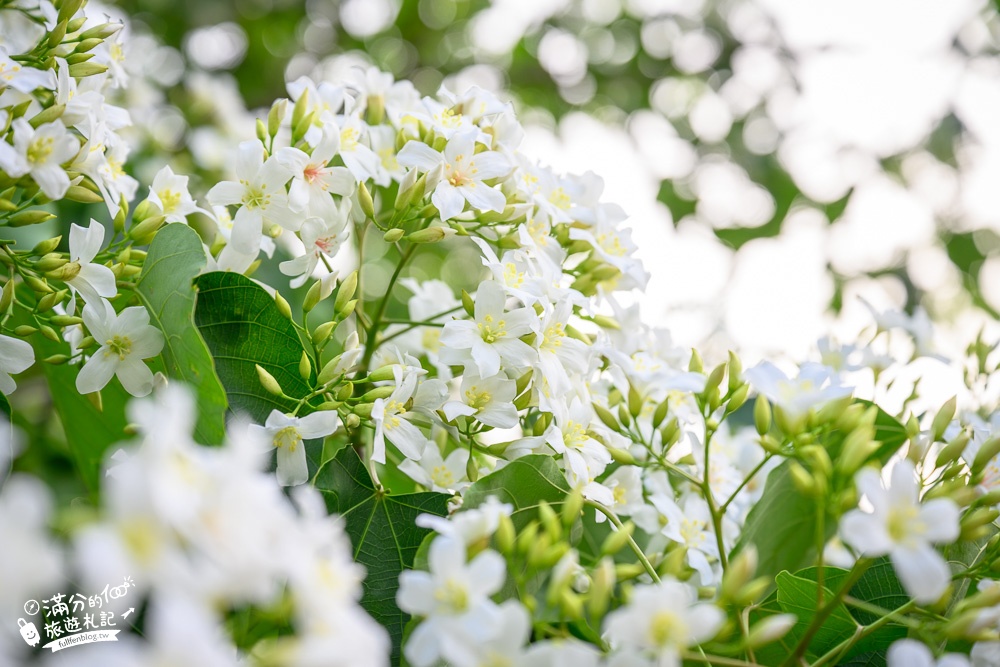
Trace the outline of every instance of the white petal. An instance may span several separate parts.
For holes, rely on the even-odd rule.
[[[481,377],[491,377],[500,372],[501,359],[500,355],[496,349],[481,339],[476,339],[473,343],[471,353]]]
[[[914,548],[896,547],[890,555],[897,574],[906,591],[917,603],[926,604],[935,602],[943,595],[949,584],[951,575],[947,563],[937,551],[928,545],[920,545]]]
[[[429,171],[437,167],[444,162],[444,158],[441,154],[422,142],[411,140],[404,145],[397,155],[397,160],[400,165],[413,167],[417,167],[425,171]]]
[[[932,653],[926,645],[914,639],[901,639],[891,645],[887,654],[887,667],[935,667],[935,661]]]
[[[277,447],[277,478],[280,485],[285,486],[294,486],[306,483],[308,479],[308,469],[305,448],[301,442],[292,449],[287,446]]]
[[[924,534],[924,538],[933,543],[950,543],[958,539],[960,531],[959,521],[960,517],[960,510],[951,499],[941,498],[925,502],[920,509],[920,518],[926,525],[927,530]]]
[[[92,393],[103,389],[115,373],[119,359],[103,346],[89,359],[80,371],[76,380],[77,390],[82,394]]]
[[[241,203],[246,192],[246,187],[239,183],[231,181],[224,181],[217,184],[210,189],[206,196],[210,204],[215,205],[232,205]]]
[[[70,183],[69,177],[63,169],[57,165],[53,164],[51,165],[37,166],[31,170],[31,175],[45,195],[54,200],[60,199],[65,195]]]
[[[886,530],[886,526],[875,516],[856,510],[849,512],[841,519],[840,532],[846,542],[868,556],[878,556],[886,554],[892,549],[893,541]]]
[[[138,397],[146,396],[152,391],[153,381],[153,374],[144,362],[134,356],[121,361],[117,365],[116,374],[126,391],[132,395]]]
[[[498,190],[480,183],[461,186],[459,189],[464,198],[475,208],[480,210],[503,211],[506,204],[506,197]]]
[[[260,210],[241,207],[234,218],[230,242],[234,249],[243,254],[256,254],[260,249],[262,234],[262,220]]]
[[[24,340],[3,335],[0,335],[0,368],[3,372],[16,374],[24,371],[34,363],[34,352],[32,346]]]
[[[312,413],[300,419],[299,426],[299,432],[304,439],[310,439],[324,437],[330,435],[336,431],[340,423],[337,412],[333,409],[328,411],[320,411]]]
[[[448,220],[458,215],[464,210],[465,200],[460,190],[446,182],[440,182],[432,195],[432,203],[438,208],[439,214],[442,220]]]
[[[92,220],[88,228],[75,224],[71,224],[69,242],[70,253],[73,260],[83,263],[90,263],[103,246],[105,235],[105,227],[96,221]]]

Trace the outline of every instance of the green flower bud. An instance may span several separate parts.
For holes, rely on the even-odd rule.
[[[635,465],[636,461],[635,457],[627,450],[608,446],[607,449],[612,458],[615,462],[627,465]]]
[[[14,227],[22,227],[41,223],[55,218],[55,214],[39,209],[32,209],[13,215],[8,222],[9,226]]]
[[[434,243],[438,242],[449,236],[453,235],[455,231],[438,226],[433,226],[419,230],[407,235],[405,239],[410,242],[415,244]]]
[[[119,22],[109,22],[89,29],[80,35],[79,39],[84,40],[92,38],[105,39],[114,35],[124,26]],[[70,15],[76,14],[76,10],[70,12]]]
[[[48,283],[34,276],[24,276],[25,285],[26,283],[35,293],[46,294],[53,293],[54,291]]]
[[[369,380],[373,382],[388,381],[394,380],[395,376],[395,365],[388,365],[379,368],[369,374]]]
[[[361,398],[361,402],[373,402],[378,399],[382,399],[389,398],[397,387],[390,385],[377,387],[365,393]]]
[[[286,318],[291,319],[292,315],[290,306],[285,298],[279,292],[275,292],[274,299],[277,310]]]
[[[943,467],[949,463],[959,460],[970,440],[969,433],[963,430],[949,443],[939,452],[936,462],[936,467]]]
[[[139,203],[136,208],[133,215],[132,222],[133,226],[134,226],[151,217],[157,216],[162,214],[162,212],[156,204],[147,199]]]
[[[383,238],[387,243],[395,243],[401,239],[405,235],[405,231],[400,228],[389,229],[384,235]]]
[[[40,333],[45,337],[50,340],[54,342],[61,342],[61,339],[59,335],[53,328],[46,325],[42,325],[39,329]]]
[[[341,283],[338,289],[334,307],[335,311],[339,313],[345,309],[348,303],[354,296],[357,288],[358,280],[358,271],[354,271],[345,278]]]
[[[635,529],[634,524],[629,520],[619,529],[609,534],[602,543],[600,554],[606,556],[615,554],[628,544]]]
[[[43,124],[52,122],[58,119],[63,115],[65,108],[65,104],[56,104],[45,109],[37,114],[29,120],[29,124],[36,129]]]
[[[479,477],[479,469],[474,455],[470,455],[466,465],[466,476],[473,483],[477,481]]]
[[[312,374],[312,363],[307,353],[303,351],[299,364],[299,372],[301,377],[308,382]]]
[[[495,541],[498,551],[505,555],[509,555],[513,553],[516,537],[516,531],[512,521],[509,516],[505,514],[501,514],[497,530],[495,534]]]
[[[85,62],[69,66],[69,73],[71,77],[79,79],[104,73],[108,70],[108,66],[97,63]]]
[[[11,278],[4,284],[2,292],[0,295],[0,314],[6,314],[9,310],[13,302],[15,286],[13,278]]]
[[[346,401],[352,397],[354,393],[354,386],[353,382],[347,381],[341,385],[336,394],[337,399],[341,401]]]
[[[688,371],[695,373],[702,373],[704,368],[702,359],[699,352],[695,349],[692,349],[691,358],[689,362]]]
[[[25,337],[34,334],[39,330],[37,328],[29,325],[17,325],[13,330],[14,334],[20,337]]]
[[[602,406],[594,402],[592,406],[595,412],[603,424],[615,432],[620,432],[621,426],[613,414],[608,410]]]
[[[344,423],[346,427],[352,430],[358,428],[360,425],[360,418],[357,414],[351,413],[346,416]],[[368,417],[370,417],[370,409],[368,412]]]
[[[274,137],[279,133],[281,121],[286,116],[288,100],[283,98],[274,102],[269,110],[267,124],[267,132],[270,137]]]
[[[51,271],[45,273],[46,277],[53,280],[58,280],[64,282],[71,280],[77,276],[81,270],[81,265],[77,262],[72,262],[70,263],[66,263]]]
[[[979,475],[986,467],[993,458],[1000,454],[1000,437],[996,437],[990,439],[981,446],[974,459],[971,469],[974,477],[978,477]]]
[[[953,419],[956,412],[957,404],[957,397],[953,397],[944,403],[935,416],[932,423],[931,431],[934,441],[941,441],[945,431]]]
[[[331,321],[330,322],[326,322],[319,325],[312,331],[312,338],[313,342],[318,345],[326,341],[332,333],[337,323]]]
[[[166,217],[162,215],[158,215],[146,219],[135,225],[135,217],[133,217],[133,224],[127,235],[138,245],[145,245],[151,243],[156,234],[159,230],[166,222]]]
[[[576,488],[566,497],[561,510],[561,516],[563,524],[568,528],[578,519],[583,508],[584,504],[584,500],[581,488]]]
[[[364,419],[370,419],[373,405],[372,403],[360,403],[352,409],[353,413],[358,417]]]
[[[268,133],[263,121],[259,118],[257,118],[255,127],[257,139],[263,144],[267,144],[268,140]]]
[[[258,364],[254,364],[261,384],[269,393],[278,396],[284,396],[283,390],[277,380],[268,371]]]
[[[475,317],[475,310],[474,301],[470,294],[466,291],[462,289],[462,294],[461,299],[463,308],[469,317]]]
[[[97,38],[89,38],[80,41],[74,50],[74,53],[78,54],[82,54],[92,50],[103,43],[104,40]]]
[[[53,365],[61,365],[67,362],[70,357],[64,354],[54,354],[43,359],[42,362]]]
[[[796,488],[802,494],[810,497],[815,496],[818,489],[817,483],[815,479],[801,464],[796,461],[791,461],[789,467],[789,473]]]
[[[55,250],[61,241],[61,236],[57,236],[40,242],[32,249],[31,254],[37,256],[43,256]]]
[[[375,210],[372,196],[367,186],[364,181],[360,181],[358,185],[358,198],[361,209],[368,218],[374,219],[375,215]]]
[[[63,315],[58,314],[53,316],[49,319],[51,323],[60,327],[73,326],[83,323],[83,319],[77,316]]]
[[[744,384],[737,387],[731,396],[726,406],[726,412],[731,413],[737,411],[746,402],[749,391],[749,385]]]

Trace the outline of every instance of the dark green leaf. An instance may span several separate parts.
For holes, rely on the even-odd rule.
[[[136,293],[149,313],[153,324],[163,332],[165,340],[162,356],[164,371],[171,377],[186,382],[197,393],[198,417],[195,430],[196,439],[204,444],[218,444],[222,442],[225,432],[226,395],[216,374],[212,358],[194,323],[196,293],[192,282],[205,267],[206,259],[200,238],[194,230],[184,224],[171,224],[157,234],[150,247],[141,273],[136,282]]]
[[[798,620],[790,633],[797,638],[802,638],[816,615],[818,588],[816,581],[793,575],[784,570],[776,576],[777,592],[777,601],[783,612],[796,614]],[[837,605],[817,630],[809,644],[807,654],[815,656],[822,655],[853,634],[858,625],[842,603]],[[824,586],[824,600],[828,601],[834,597],[830,589]]]
[[[751,543],[756,546],[759,560],[757,575],[773,577],[783,570],[797,571],[815,559],[817,508],[814,500],[801,494],[796,488],[789,472],[789,462],[785,461],[769,473],[762,496],[749,512],[742,534],[732,553],[734,555]],[[834,531],[835,523],[831,520],[826,520],[827,538]]]
[[[320,468],[314,483],[324,496],[328,511],[342,516],[353,545],[355,559],[367,569],[362,606],[389,631],[393,643],[392,664],[399,664],[401,642],[408,615],[398,608],[395,601],[399,575],[404,569],[412,569],[419,547],[429,531],[415,525],[416,516],[424,513],[446,516],[448,495],[430,492],[399,495],[388,494],[382,489],[376,489],[364,464],[352,447],[346,447]]]
[[[499,501],[511,504],[514,509],[511,517],[516,527],[520,528],[533,518],[541,501],[545,501],[554,506],[561,505],[570,489],[563,473],[558,467],[552,457],[543,455],[529,455],[512,461],[502,468],[479,480],[469,487],[464,495],[463,508],[474,508],[485,502],[488,497],[495,496]]]

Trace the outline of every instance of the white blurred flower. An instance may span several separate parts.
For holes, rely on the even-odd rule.
[[[951,578],[951,572],[945,560],[932,545],[936,543],[952,543],[959,537],[959,508],[953,501],[944,497],[921,503],[918,497],[919,489],[913,464],[905,459],[895,463],[888,486],[883,485],[879,472],[871,468],[865,468],[856,475],[857,490],[866,497],[874,511],[851,510],[841,519],[840,532],[844,540],[865,556],[876,557],[888,554],[905,589],[919,604],[936,602],[946,590]]]
[[[292,486],[302,484],[308,481],[307,460],[303,440],[319,438],[323,438],[334,433],[339,426],[339,418],[336,411],[318,411],[301,418],[285,414],[278,410],[272,410],[264,425],[254,427],[270,438],[277,451],[277,479],[282,486]]]

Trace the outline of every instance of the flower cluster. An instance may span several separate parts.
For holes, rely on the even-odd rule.
[[[101,508],[86,520],[74,520],[68,545],[53,538],[46,524],[52,520],[50,494],[37,479],[19,475],[7,480],[0,495],[0,525],[7,540],[0,577],[0,660],[17,665],[26,646],[11,631],[25,599],[47,596],[68,585],[96,591],[128,572],[136,591],[148,604],[143,639],[124,635],[121,642],[96,646],[67,658],[77,665],[117,665],[180,662],[205,665],[237,665],[247,626],[231,622],[233,618],[280,619],[279,627],[293,629],[259,650],[259,658],[273,664],[318,665],[383,665],[388,654],[386,633],[358,606],[363,570],[351,560],[350,545],[336,517],[330,517],[317,491],[303,486],[290,499],[282,494],[272,475],[263,470],[268,446],[242,423],[233,423],[226,444],[209,449],[192,441],[195,412],[193,397],[188,390],[172,386],[130,406],[130,417],[141,435],[141,441],[117,450],[106,461]]]

